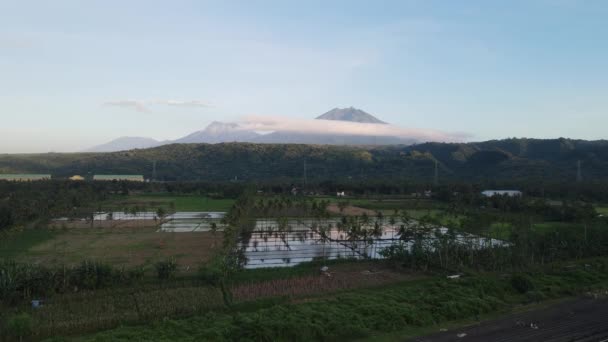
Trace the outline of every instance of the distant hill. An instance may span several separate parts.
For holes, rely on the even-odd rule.
[[[140,137],[121,137],[107,143],[100,145],[94,147],[86,150],[86,152],[111,152],[125,150],[147,148],[154,147],[164,144],[152,138]]]
[[[387,124],[372,115],[362,110],[351,107],[347,108],[335,108],[331,110],[326,113],[319,116],[315,119],[322,120],[333,120],[353,122],[366,123]]]
[[[110,153],[62,153],[14,155],[0,155],[0,173],[49,173],[56,177],[66,177],[76,174],[142,174],[148,179],[152,173],[152,163],[156,162],[158,180],[188,180],[227,181],[236,177],[240,180],[251,181],[301,181],[304,161],[306,160],[309,181],[346,181],[381,182],[393,181],[432,182],[436,160],[438,164],[440,180],[463,181],[522,181],[539,183],[546,182],[575,182],[577,172],[577,162],[581,160],[583,180],[608,181],[608,141],[592,141],[561,139],[540,140],[536,139],[509,139],[472,143],[429,143],[406,146],[380,146],[370,147],[288,144],[223,143],[217,144],[172,144],[152,148]]]
[[[234,123],[226,123],[214,121],[203,130],[195,132],[182,138],[172,141],[172,143],[211,143],[234,142],[248,142],[253,141],[260,136],[258,133],[251,131],[240,130],[238,124]]]

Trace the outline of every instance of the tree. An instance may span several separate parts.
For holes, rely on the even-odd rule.
[[[156,212],[157,217],[158,217],[161,222],[161,224],[163,220],[167,213],[163,207],[159,207]]]
[[[11,210],[7,207],[2,205],[1,207],[0,205],[0,230],[3,230],[8,228],[14,224],[13,214],[12,214]]]

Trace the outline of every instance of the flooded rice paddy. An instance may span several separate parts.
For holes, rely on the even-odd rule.
[[[368,234],[351,234],[345,229],[340,229],[341,220],[337,218],[320,220],[314,219],[287,219],[280,222],[274,219],[256,219],[252,233],[240,243],[239,247],[247,260],[245,268],[287,267],[319,259],[330,260],[343,258],[362,259],[378,259],[383,258],[381,251],[388,247],[400,244],[408,251],[415,245],[412,241],[403,241],[400,237],[401,222],[390,223],[386,220],[380,220],[375,228],[373,222],[364,226]],[[220,231],[224,228],[222,222],[225,212],[177,212],[163,217],[163,221],[158,231],[175,233],[190,232],[209,232],[214,228]],[[471,234],[451,231],[443,226],[426,230],[422,238],[423,247],[432,249],[435,243],[450,234],[455,242],[471,248],[478,249],[508,245],[504,241],[476,236]],[[122,212],[99,212],[94,215],[95,220],[158,220],[157,214],[153,212],[126,213]]]

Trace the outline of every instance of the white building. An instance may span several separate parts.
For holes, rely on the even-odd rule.
[[[523,192],[516,190],[486,190],[482,192],[482,195],[486,197],[502,196],[515,197],[519,197],[523,196]]]

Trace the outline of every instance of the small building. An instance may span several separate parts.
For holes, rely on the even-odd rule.
[[[523,192],[516,190],[486,190],[482,192],[482,195],[486,197],[502,196],[513,197],[519,197],[523,196]]]
[[[85,178],[79,175],[75,175],[71,177],[69,177],[69,180],[74,181],[84,181],[85,179]]]
[[[144,178],[143,175],[94,175],[93,178],[94,181],[123,181],[140,182],[144,182]]]
[[[0,180],[11,181],[18,181],[22,182],[27,181],[35,181],[50,180],[52,175],[48,174],[0,174]]]
[[[337,192],[336,195],[338,197],[344,197],[346,196],[344,191],[340,192]]]

